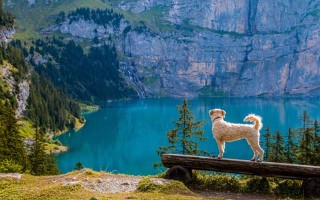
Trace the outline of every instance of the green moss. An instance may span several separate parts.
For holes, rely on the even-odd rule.
[[[193,192],[188,189],[182,182],[176,181],[170,181],[166,183],[162,184],[157,184],[151,181],[149,176],[146,178],[140,181],[138,186],[137,191],[142,192],[156,192],[166,194],[178,194],[189,195],[193,195]]]

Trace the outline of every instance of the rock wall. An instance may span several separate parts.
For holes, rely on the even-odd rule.
[[[141,96],[195,96],[200,94],[211,95],[242,96],[271,96],[296,95],[319,96],[320,92],[320,44],[320,2],[312,0],[234,0],[230,1],[222,0],[204,0],[200,1],[186,0],[166,0],[161,2],[153,0],[137,0],[133,1],[111,1],[115,5],[124,10],[130,11],[141,16],[146,12],[152,12],[153,8],[163,8],[162,17],[153,23],[160,27],[156,30],[148,26],[141,29],[132,29],[128,32],[113,32],[111,27],[103,27],[101,37],[106,37],[110,34],[116,35],[115,43],[122,56],[121,69],[126,76],[128,82],[135,86]],[[100,29],[92,22],[78,21],[70,24],[66,23],[60,27],[61,32],[84,38],[91,38],[98,34],[86,30]],[[129,25],[129,20],[124,25],[122,31]],[[165,23],[166,29],[162,27]]]
[[[15,29],[11,28],[0,28],[0,39],[1,43],[4,43],[6,45],[12,41],[13,39],[13,37],[15,33]]]

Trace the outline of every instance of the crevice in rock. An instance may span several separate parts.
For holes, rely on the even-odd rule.
[[[255,24],[256,16],[257,12],[258,0],[249,0],[248,9],[248,20],[247,24],[248,22],[247,34],[251,36],[256,33],[256,22]]]

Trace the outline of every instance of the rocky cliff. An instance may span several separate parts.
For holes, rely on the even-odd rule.
[[[71,23],[67,21],[60,24],[58,29],[63,33],[68,33],[81,38],[92,38],[96,36],[103,38],[112,36],[122,58],[121,68],[127,79],[139,92],[140,96],[193,96],[200,95],[253,96],[271,96],[294,95],[319,96],[320,92],[320,44],[320,2],[313,0],[281,0],[235,0],[231,1],[219,0],[204,0],[200,1],[186,0],[166,0],[162,1],[150,0],[120,1],[111,0],[111,5],[140,18],[141,25],[137,26],[128,16],[123,22],[121,30],[114,30],[110,27],[102,27],[91,21],[84,21],[80,19]]]
[[[307,94],[318,95],[320,91],[319,51],[320,45],[319,1],[276,1],[258,0],[236,1],[208,0],[201,1],[183,0],[175,0],[166,3],[167,11],[163,13],[163,18],[180,27],[176,31],[160,32],[154,35],[147,32],[138,33],[132,32],[125,37],[122,52],[130,57],[135,63],[138,75],[142,80],[149,76],[144,72],[148,69],[153,69],[153,75],[158,80],[149,87],[144,83],[147,93],[154,94],[160,91],[170,95],[188,95],[197,94],[205,85],[210,89],[205,91],[214,94],[220,94],[240,96],[271,95],[288,95]],[[149,1],[140,1],[135,6],[145,4],[144,8],[148,9]],[[132,11],[143,10],[136,7],[131,7]],[[183,28],[187,28],[186,32]]]
[[[17,117],[21,117],[22,113],[26,110],[27,100],[29,96],[29,81],[25,79],[18,82],[16,80],[13,75],[19,69],[17,69],[12,65],[6,61],[4,61],[4,63],[0,65],[0,80],[1,84],[5,87],[1,88],[6,92],[9,92],[9,94],[14,96],[17,102],[17,107],[16,111]],[[0,45],[4,45],[7,46],[13,39],[13,37],[15,33],[15,28],[1,27],[0,30]]]

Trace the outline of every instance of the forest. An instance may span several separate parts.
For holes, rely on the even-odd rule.
[[[106,10],[98,9],[94,10],[87,8],[77,8],[77,9],[67,14],[64,13],[66,12],[60,12],[56,20],[56,23],[64,22],[67,18],[70,19],[69,23],[71,23],[74,21],[78,20],[79,18],[83,19],[87,21],[91,20],[97,24],[106,27],[111,24],[114,27],[119,28],[120,22],[122,18],[123,20],[123,15],[117,13],[112,10],[114,9],[104,9]]]
[[[65,42],[60,39],[54,38],[46,38],[48,39],[34,41],[29,50],[29,54],[31,57],[30,62],[34,67],[36,72],[52,81],[57,86],[74,98],[83,101],[93,102],[98,101],[104,101],[114,99],[121,99],[125,98],[136,97],[135,91],[127,85],[122,75],[119,70],[119,63],[116,50],[114,46],[104,45],[100,47],[94,47],[90,48],[88,53],[85,53],[82,47],[78,45],[73,41]],[[48,62],[42,63],[36,63],[33,56],[38,53],[48,59]]]

